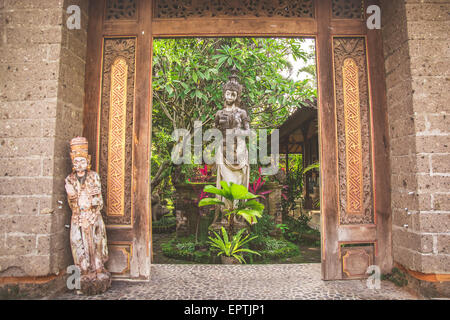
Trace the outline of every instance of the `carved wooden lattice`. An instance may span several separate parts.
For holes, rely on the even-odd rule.
[[[332,8],[333,18],[338,19],[364,19],[364,0],[332,0]]]
[[[368,81],[365,42],[364,38],[338,38],[333,39],[334,50],[336,101],[336,111],[338,142],[339,194],[339,212],[341,224],[365,224],[374,222],[370,136],[370,112],[368,90]]]
[[[125,146],[126,134],[126,118],[127,96],[127,85],[128,67],[124,58],[120,57],[113,63],[111,70],[111,89],[110,100],[108,158],[107,195],[107,216],[124,216],[125,177],[125,162],[126,150]]]
[[[343,86],[344,108],[346,143],[347,199],[347,214],[361,214],[363,202],[362,167],[361,128],[361,118],[360,113],[358,67],[352,58],[348,58],[344,60],[343,71]]]
[[[99,172],[102,178],[102,186],[103,198],[107,200],[105,204],[106,212],[104,218],[107,225],[130,225],[132,220],[132,146],[135,74],[135,52],[136,38],[115,38],[113,39],[105,39],[104,44],[102,95],[100,115],[99,160]]]
[[[136,6],[136,0],[107,0],[106,11],[106,20],[136,20],[137,15]]]
[[[239,16],[268,17],[293,17],[314,18],[314,0],[279,0],[275,1],[267,0],[214,0],[210,1],[202,0],[155,0],[154,10],[155,18],[177,18],[200,17],[235,17]]]

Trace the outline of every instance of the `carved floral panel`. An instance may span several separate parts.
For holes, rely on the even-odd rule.
[[[334,19],[364,19],[364,0],[332,0],[332,14]]]
[[[333,39],[334,56],[336,107],[336,112],[338,144],[339,212],[340,224],[367,224],[374,223],[372,177],[370,132],[370,113],[365,38],[342,38],[338,37]]]
[[[236,17],[240,16],[259,17],[271,17],[294,18],[298,17],[307,18],[314,18],[314,0],[279,0],[275,1],[269,0],[214,0],[210,1],[202,0],[154,0],[154,14],[155,18],[161,18],[165,19],[176,18],[203,17]]]
[[[107,0],[106,7],[106,20],[137,20],[136,0]]]
[[[107,225],[130,225],[132,221],[132,148],[135,74],[135,38],[112,38],[104,40],[102,94],[100,115],[99,158],[99,172],[102,178],[102,190],[105,201],[105,219]]]

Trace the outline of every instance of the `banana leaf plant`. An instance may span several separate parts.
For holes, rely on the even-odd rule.
[[[247,230],[244,228],[242,229],[235,235],[230,239],[230,237],[226,231],[224,227],[221,227],[222,236],[215,232],[213,232],[216,237],[209,237],[209,241],[210,245],[218,251],[217,256],[222,256],[232,257],[239,261],[241,264],[246,262],[242,254],[245,252],[253,254],[260,255],[259,253],[250,249],[244,247],[244,245],[258,237],[256,236],[249,238],[250,234],[243,237],[243,233]]]
[[[204,186],[204,192],[214,194],[222,198],[205,198],[201,199],[198,205],[200,207],[211,205],[219,205],[223,207],[222,210],[225,216],[228,220],[228,229],[232,234],[234,227],[234,221],[235,217],[242,217],[251,225],[257,223],[257,219],[261,217],[264,209],[264,205],[256,200],[254,200],[260,196],[250,193],[246,187],[238,184],[228,183],[222,180],[220,184],[222,189],[217,188],[211,185]]]

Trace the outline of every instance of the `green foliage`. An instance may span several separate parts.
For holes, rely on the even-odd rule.
[[[397,268],[393,268],[390,274],[384,274],[381,276],[381,280],[387,280],[393,282],[396,286],[401,287],[403,287],[407,285],[408,284],[408,280],[407,280],[405,275],[401,270]]]
[[[309,171],[315,170],[320,168],[320,164],[318,162],[310,165],[305,168],[303,165],[303,154],[296,154],[294,155],[289,155],[289,168],[288,173],[286,177],[286,185],[283,193],[284,195],[282,200],[283,218],[287,216],[289,212],[296,209],[297,205],[297,200],[301,199],[303,200],[302,196],[304,188],[304,184],[305,176]],[[300,206],[302,207],[302,203]]]
[[[162,217],[160,220],[152,222],[152,231],[155,233],[170,233],[176,230],[176,218],[171,214]]]
[[[213,232],[215,237],[209,237],[209,241],[210,245],[218,251],[217,256],[224,255],[228,257],[233,257],[241,263],[246,263],[246,262],[242,254],[245,253],[249,253],[259,255],[259,253],[253,250],[244,247],[247,243],[256,238],[257,237],[251,237],[247,234],[244,238],[243,235],[246,230],[245,228],[240,230],[239,232],[230,239],[224,227],[221,227],[222,236],[215,232]]]
[[[185,251],[192,253],[195,251],[195,243],[193,242],[184,242],[176,244],[176,247],[178,250]]]
[[[303,214],[297,219],[290,216],[285,217],[284,220],[288,228],[284,234],[284,238],[289,241],[296,243],[299,243],[304,240],[304,235],[306,234],[317,233],[320,238],[320,233],[310,228],[308,225],[310,218]]]
[[[266,213],[264,213],[257,223],[251,227],[252,234],[256,235],[259,237],[264,238],[268,236],[275,228],[274,217]]]
[[[191,237],[189,238],[174,238],[169,241],[165,243],[161,244],[161,248],[164,255],[170,258],[179,260],[192,261],[198,263],[202,263],[206,264],[215,262],[215,257],[212,256],[210,250],[196,250],[199,245],[207,247],[207,243],[194,245],[194,250],[192,250],[192,245],[195,240]]]
[[[277,224],[276,227],[278,230],[279,228],[284,235],[288,229],[289,231],[289,227],[285,224]]]
[[[273,128],[284,122],[292,110],[302,106],[304,102],[317,96],[314,80],[296,81],[286,76],[292,69],[290,58],[296,61],[312,61],[313,49],[309,51],[302,48],[304,39],[244,38],[188,38],[184,39],[159,39],[154,41],[153,75],[154,109],[154,122],[158,125],[162,124],[191,130],[194,120],[200,120],[206,125],[211,125],[215,112],[222,107],[223,99],[221,87],[227,81],[232,66],[236,66],[240,73],[240,81],[246,89],[242,97],[242,105],[249,113],[253,121],[258,127]]]
[[[274,260],[283,259],[293,257],[300,255],[300,250],[298,246],[291,242],[287,241],[283,239],[276,239],[271,237],[267,237],[263,239],[264,247],[258,251],[260,254],[260,256],[251,257],[253,261],[259,261],[265,263],[273,263]]]
[[[257,222],[257,218],[261,217],[264,209],[264,205],[255,200],[258,196],[253,194],[244,186],[232,183],[228,184],[226,181],[221,181],[222,190],[210,185],[205,186],[203,191],[207,193],[218,195],[228,200],[232,207],[230,207],[220,200],[216,198],[205,198],[200,201],[198,205],[200,207],[211,205],[220,205],[224,207],[224,212],[230,223],[229,228],[232,232],[234,217],[237,216],[242,216],[250,225]],[[243,200],[250,200],[248,201],[241,201]]]

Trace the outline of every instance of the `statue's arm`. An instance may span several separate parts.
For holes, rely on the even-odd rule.
[[[244,110],[242,110],[241,117],[242,118],[243,130],[247,133],[249,132],[250,128],[250,119],[246,111]]]
[[[92,199],[92,205],[96,207],[96,209],[101,210],[103,207],[103,200],[101,190],[101,183],[99,175],[95,171],[94,178],[94,188],[91,193]]]
[[[67,194],[68,204],[72,211],[76,210],[78,207],[78,196],[76,192],[75,193],[75,189],[68,176],[65,180],[65,187]]]
[[[215,115],[215,127],[218,128],[219,128],[220,112],[219,110]]]

